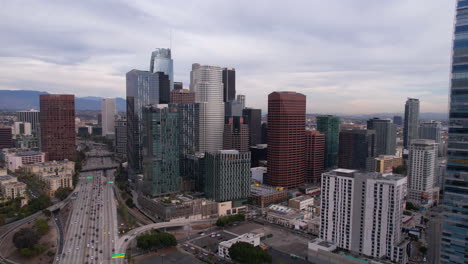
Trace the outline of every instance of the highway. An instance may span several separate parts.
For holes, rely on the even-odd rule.
[[[82,186],[77,198],[73,201],[71,213],[65,237],[64,249],[59,259],[56,263],[79,264],[88,263],[110,263],[111,257],[115,242],[118,238],[117,219],[117,209],[112,186],[113,184],[107,182],[114,181],[114,170],[108,170],[104,171],[94,171],[80,174],[80,179],[78,185]],[[106,166],[111,160],[107,158],[91,158],[86,161],[86,166]],[[92,180],[87,178],[92,176]]]

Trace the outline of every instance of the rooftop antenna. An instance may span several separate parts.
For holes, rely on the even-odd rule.
[[[170,29],[170,49],[172,52],[172,29]]]

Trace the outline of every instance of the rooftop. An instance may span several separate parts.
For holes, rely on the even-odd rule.
[[[253,184],[255,185],[251,185],[251,195],[253,196],[268,195],[276,193],[285,192],[283,191],[278,190],[275,188],[270,186],[264,185],[257,185]]]
[[[246,233],[244,234],[226,241],[223,241],[218,244],[220,245],[228,248],[230,247],[237,242],[245,240],[248,240],[253,239],[257,237],[261,237],[262,235],[263,234]]]
[[[307,195],[301,195],[303,196],[299,196],[291,199],[292,200],[297,201],[301,202],[299,201],[304,201],[312,199],[314,199],[314,197]]]

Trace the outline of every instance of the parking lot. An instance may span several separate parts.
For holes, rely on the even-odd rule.
[[[202,237],[191,240],[190,242],[197,246],[209,251],[213,253],[217,253],[218,245],[220,242],[229,240],[236,237],[235,235],[227,233],[223,231],[219,231],[217,232],[213,232],[213,236],[212,233],[207,233],[203,236]]]
[[[289,232],[281,228],[276,228],[273,226],[267,225],[263,225],[251,222],[247,222],[239,225],[226,228],[226,230],[239,235],[246,233],[263,233],[266,238],[262,241],[266,246],[274,248],[280,251],[285,252],[296,255],[300,257],[305,258],[307,255],[308,239],[298,235]]]

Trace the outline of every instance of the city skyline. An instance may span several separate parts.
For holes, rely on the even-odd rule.
[[[134,2],[131,7],[120,3],[112,5],[113,14],[108,13],[108,6],[103,3],[88,5],[79,2],[66,7],[59,4],[21,7],[9,2],[1,12],[6,25],[2,31],[7,38],[0,58],[2,70],[0,89],[21,89],[46,90],[51,93],[72,93],[78,96],[93,95],[106,97],[110,93],[123,98],[125,93],[125,73],[129,68],[148,69],[148,54],[156,48],[171,48],[174,62],[174,81],[182,81],[188,86],[191,63],[198,62],[202,64],[237,68],[237,93],[246,95],[247,106],[267,110],[266,96],[271,92],[290,90],[302,93],[308,97],[307,113],[353,113],[400,112],[407,96],[421,99],[421,112],[446,112],[447,107],[450,40],[455,2],[421,1],[399,1],[378,5],[355,1],[350,5],[336,2],[326,4],[300,3],[286,8],[279,23],[273,14],[281,5],[251,4],[253,12],[243,12],[243,3],[208,4],[197,7],[202,12],[213,14],[200,19],[194,7],[189,5],[185,10],[176,10],[177,5]],[[159,22],[158,32],[142,25]],[[335,15],[342,17],[347,23],[336,23]],[[27,76],[18,73],[21,69],[30,72]],[[53,83],[47,76],[54,73]],[[18,17],[24,17],[21,23],[17,23]],[[258,16],[256,10],[265,10]],[[75,12],[66,12],[73,7]],[[53,28],[44,20],[53,23]],[[213,21],[223,21],[214,25]],[[304,5],[309,8],[298,8]]]

